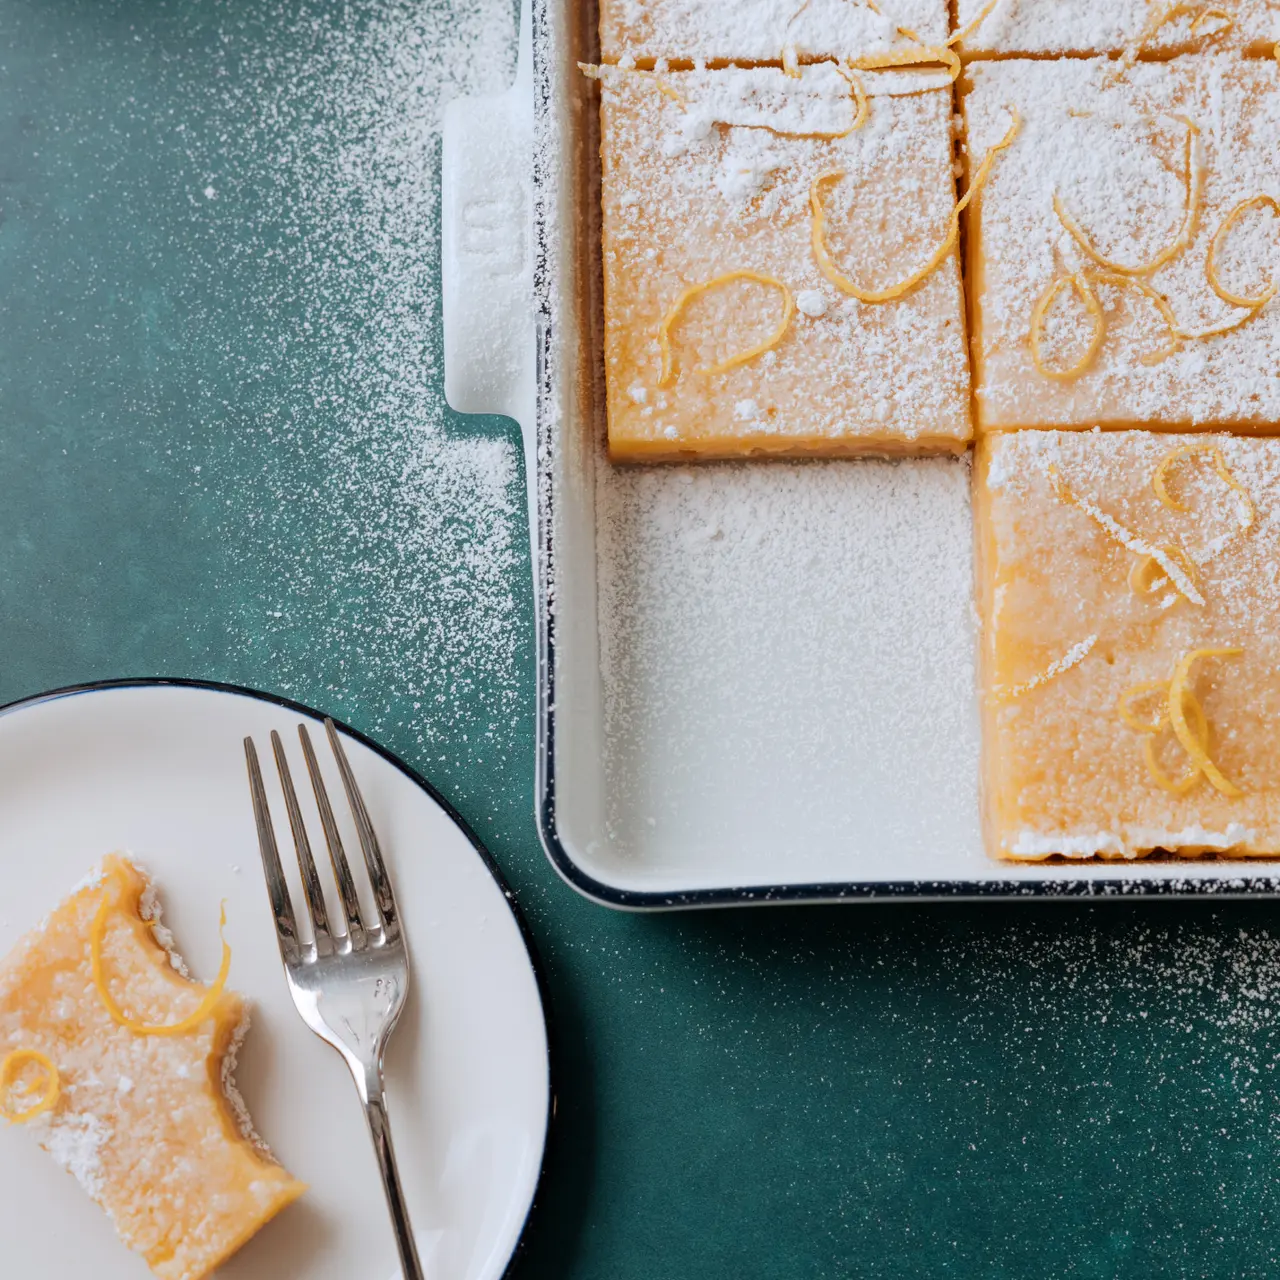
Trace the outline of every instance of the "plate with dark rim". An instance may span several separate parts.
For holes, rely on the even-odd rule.
[[[250,998],[254,1021],[239,1055],[237,1082],[260,1134],[309,1191],[218,1271],[225,1280],[389,1280],[400,1273],[376,1167],[355,1089],[340,1058],[302,1024],[287,993],[263,880],[246,778],[242,739],[252,734],[262,750],[274,728],[289,746],[296,776],[306,777],[296,734],[299,722],[317,729],[322,716],[307,707],[244,689],[172,680],[132,680],[55,691],[0,708],[0,859],[6,888],[0,906],[0,957],[109,853],[123,850],[148,869],[157,883],[167,925],[196,977],[208,982],[218,967],[218,907],[224,900],[232,959],[228,985]],[[388,1093],[401,1170],[425,1269],[432,1280],[499,1280],[517,1251],[541,1175],[552,1097],[547,1034],[539,978],[525,930],[495,863],[442,797],[394,755],[347,727],[338,727],[385,852],[413,962],[409,1002],[386,1055]],[[147,1266],[118,1241],[107,1218],[19,1124],[0,1129],[0,1224],[7,1274],[94,1275],[97,1280],[143,1280]],[[267,792],[280,831],[285,811],[273,769]],[[309,828],[321,831],[311,795],[300,794]],[[335,768],[329,793],[342,795]]]

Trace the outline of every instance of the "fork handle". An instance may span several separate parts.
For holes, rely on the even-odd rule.
[[[383,1078],[380,1068],[375,1066],[355,1075],[360,1088],[368,1125],[383,1181],[387,1203],[393,1226],[404,1280],[425,1280],[421,1266],[400,1180],[390,1129]]]

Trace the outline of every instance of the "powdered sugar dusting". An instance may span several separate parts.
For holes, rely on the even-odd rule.
[[[1160,0],[999,0],[992,11],[960,46],[963,54],[1061,54],[1118,53],[1139,39],[1154,15],[1171,6]],[[1197,35],[1191,30],[1197,16],[1210,5],[1188,5],[1153,32],[1144,51],[1159,56],[1190,49],[1239,48],[1262,54],[1280,37],[1280,12],[1270,0],[1232,0],[1225,8],[1233,22],[1209,40],[1208,34],[1224,24],[1202,24]],[[988,0],[954,0],[957,31],[975,21]]]
[[[969,65],[973,88],[963,97],[970,164],[1004,134],[1011,104],[1023,118],[1019,135],[994,166],[970,228],[973,259],[969,278],[980,373],[975,389],[981,424],[992,427],[1113,425],[1262,426],[1280,420],[1280,304],[1273,300],[1245,325],[1221,336],[1187,341],[1168,357],[1152,363],[1169,338],[1155,306],[1132,289],[1103,280],[1094,285],[1106,322],[1105,337],[1094,361],[1078,377],[1054,381],[1035,367],[1028,339],[1034,307],[1063,273],[1098,270],[1054,212],[1055,196],[1104,258],[1139,267],[1176,239],[1186,211],[1186,144],[1191,133],[1193,164],[1206,174],[1193,235],[1184,249],[1149,276],[1150,285],[1168,300],[1180,329],[1197,333],[1248,314],[1216,297],[1205,272],[1212,237],[1236,203],[1258,195],[1280,193],[1280,70],[1274,62],[1208,54],[1159,63],[1138,63],[1118,79],[1109,60],[1001,61]],[[1234,230],[1223,251],[1223,269],[1238,288],[1257,295],[1280,266],[1273,219],[1259,215]],[[1049,314],[1043,363],[1067,370],[1085,354],[1096,325],[1079,298],[1064,291]],[[1247,268],[1242,259],[1251,249],[1257,256]]]
[[[96,1114],[63,1110],[53,1116],[37,1130],[39,1141],[59,1165],[73,1175],[86,1193],[97,1200],[102,1190],[102,1170],[101,1153],[111,1136],[111,1130],[107,1123]]]
[[[1136,857],[1154,850],[1274,857],[1280,845],[1275,809],[1278,754],[1272,730],[1278,711],[1272,676],[1280,660],[1280,441],[1270,438],[1172,436],[1137,431],[1104,433],[1018,432],[984,441],[988,480],[979,472],[985,611],[988,789],[995,846],[1014,857]],[[1160,712],[1175,665],[1194,650],[1240,649],[1197,662],[1191,687],[1207,719],[1211,758],[1241,793],[1227,795],[1193,773],[1194,786],[1162,788],[1147,761],[1151,757],[1166,778],[1181,779],[1190,762],[1169,728],[1141,731]],[[1037,679],[1049,656],[1079,645],[1092,638],[1082,659],[1050,680]],[[1164,577],[1134,581],[1133,572],[1162,548]],[[1151,481],[1161,466],[1182,510],[1161,503]],[[1170,587],[1171,569],[1196,588],[1194,595]],[[1025,682],[1024,697],[1007,692]]]
[[[943,0],[896,0],[889,17],[890,5],[873,5],[864,0],[740,0],[732,5],[721,0],[600,0],[601,45],[605,60],[647,64],[658,58],[684,59],[778,61],[787,47],[800,56],[860,56],[908,46],[908,40],[898,32],[899,25],[912,29],[927,43],[941,44],[947,35],[947,7]]]
[[[611,836],[621,847],[673,866],[708,842],[734,847],[740,872],[778,881],[783,863],[824,840],[893,848],[905,866],[946,842],[976,844],[977,725],[974,713],[968,467],[963,460],[715,464],[686,468],[602,469],[598,493],[601,668],[605,689]]]
[[[846,295],[820,270],[811,245],[811,189],[821,173],[835,175],[822,190],[830,251],[842,271],[869,289],[887,288],[913,274],[944,242],[955,201],[950,90],[897,95],[902,77],[865,76],[870,107],[863,127],[848,133],[859,109],[848,81],[834,65],[807,66],[798,81],[773,68],[670,72],[662,76],[602,68],[605,350],[611,447],[619,457],[702,451],[723,456],[753,450],[818,452],[959,450],[971,434],[963,310],[956,254],[949,254],[916,288],[876,305]],[[658,332],[683,291],[744,268],[776,282],[772,287],[739,279],[697,294],[681,314],[672,376],[665,376]],[[799,315],[772,348],[710,380],[689,374],[767,337],[777,322],[781,286],[799,303]],[[760,412],[746,418],[735,409],[749,400]],[[681,96],[683,105],[660,91],[665,86]],[[892,236],[870,233],[892,224]]]
[[[329,706],[434,761],[434,740],[484,742],[494,761],[516,750],[512,729],[519,702],[517,583],[524,564],[523,495],[512,437],[452,421],[442,396],[439,297],[440,126],[444,102],[462,93],[499,92],[514,74],[516,6],[512,0],[485,0],[452,9],[398,0],[358,0],[340,7],[304,0],[298,7],[265,10],[249,24],[229,20],[206,54],[222,60],[207,152],[196,151],[194,165],[216,171],[217,200],[206,208],[229,232],[217,245],[216,281],[229,273],[236,286],[209,304],[243,313],[244,338],[226,357],[239,364],[236,403],[215,410],[238,419],[227,467],[237,490],[236,521],[227,527],[230,599],[244,579],[268,584],[263,598],[245,601],[238,623],[257,666],[282,693],[331,690]]]

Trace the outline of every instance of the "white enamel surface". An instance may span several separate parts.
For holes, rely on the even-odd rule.
[[[503,95],[457,99],[446,106],[442,143],[442,311],[446,398],[451,407],[462,412],[509,414],[532,424],[532,415],[522,412],[534,397],[533,258],[530,185],[533,123],[528,10],[522,12],[518,72],[513,86]]]
[[[806,882],[855,871],[851,851],[884,849],[900,878],[942,878],[982,858],[974,779],[978,765],[967,465],[940,458],[927,463],[770,463],[605,470],[597,535],[610,832],[618,876],[633,867],[678,882],[691,866],[732,859],[738,883]]]
[[[382,1280],[399,1274],[376,1167],[353,1086],[339,1057],[305,1028],[287,995],[265,893],[245,775],[242,738],[251,733],[268,763],[272,727],[289,743],[295,778],[305,778],[293,712],[247,696],[201,689],[139,687],[86,693],[31,705],[0,717],[0,868],[0,955],[37,921],[107,852],[124,848],[151,870],[159,885],[167,923],[195,974],[207,980],[218,967],[217,906],[225,898],[233,957],[229,984],[252,999],[255,1019],[240,1057],[239,1083],[258,1128],[290,1170],[311,1189],[217,1273],[226,1280]],[[401,1169],[427,1275],[434,1280],[496,1280],[505,1270],[531,1203],[542,1160],[549,1105],[547,1046],[540,996],[525,944],[502,891],[465,835],[423,789],[372,750],[347,739],[346,748],[385,848],[414,961],[409,1005],[388,1051],[388,1090]],[[150,1271],[118,1242],[106,1217],[20,1126],[0,1128],[0,1274],[142,1280]],[[279,824],[284,811],[270,766],[269,795]],[[301,796],[318,840],[320,830],[309,795]],[[329,775],[331,795],[342,795],[336,775]]]

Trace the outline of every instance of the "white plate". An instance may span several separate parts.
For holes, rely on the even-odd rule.
[[[247,693],[215,687],[148,683],[97,687],[28,701],[0,713],[0,956],[107,852],[125,848],[155,873],[167,920],[194,973],[208,981],[218,966],[218,900],[226,899],[232,986],[254,1001],[254,1023],[240,1057],[238,1080],[260,1133],[310,1191],[218,1272],[224,1280],[377,1280],[399,1274],[376,1167],[353,1086],[339,1057],[306,1030],[287,995],[262,879],[240,740],[252,733],[263,752],[271,728],[281,731],[304,778],[295,725],[314,714]],[[548,1045],[538,983],[520,926],[494,870],[472,838],[420,780],[389,756],[347,732],[343,739],[387,854],[414,962],[410,1001],[388,1051],[388,1090],[401,1170],[426,1272],[434,1280],[493,1280],[504,1273],[520,1239],[539,1179],[550,1107]],[[6,1275],[145,1280],[146,1264],[119,1243],[106,1217],[20,1126],[0,1129],[0,1269]],[[285,817],[273,775],[270,794],[278,827]]]

